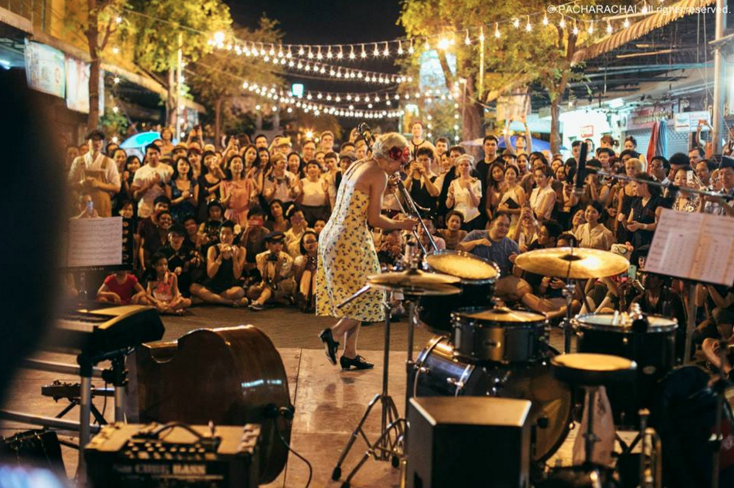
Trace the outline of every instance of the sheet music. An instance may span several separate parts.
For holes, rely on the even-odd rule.
[[[689,213],[663,209],[645,265],[645,271],[708,283],[720,284],[730,286],[734,283],[734,218],[698,213]]]
[[[122,264],[122,241],[123,221],[122,217],[113,217],[111,218],[74,219],[69,221],[69,241],[67,255],[67,267],[94,267],[118,265]]]

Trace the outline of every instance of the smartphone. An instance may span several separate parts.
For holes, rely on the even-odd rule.
[[[636,280],[637,270],[637,266],[633,265],[630,265],[628,269],[627,275],[630,282]]]
[[[694,177],[694,172],[690,170],[686,172],[686,177],[687,185],[692,186],[696,185],[695,184]]]
[[[89,216],[93,216],[94,212],[94,205],[93,201],[88,201],[86,205],[86,210]]]

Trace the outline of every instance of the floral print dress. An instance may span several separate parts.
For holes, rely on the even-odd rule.
[[[365,285],[367,276],[380,273],[380,268],[372,237],[367,224],[368,195],[354,187],[354,182],[345,179],[340,186],[333,211],[330,219],[320,234],[318,267],[316,277],[316,314],[320,316],[345,317],[361,321],[374,322],[384,321],[384,292],[372,290],[365,293],[341,309],[336,307]]]

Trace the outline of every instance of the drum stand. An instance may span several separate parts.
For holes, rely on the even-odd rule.
[[[576,289],[576,285],[572,280],[567,278],[565,287],[563,290],[563,294],[566,299],[566,315],[563,321],[564,343],[564,353],[571,353],[572,339],[574,333],[572,323],[572,304]]]
[[[358,437],[361,436],[367,445],[368,449],[357,464],[350,472],[343,483],[341,488],[348,488],[353,478],[370,457],[380,461],[391,460],[393,467],[397,468],[403,455],[402,448],[406,423],[405,419],[400,418],[395,402],[388,393],[389,360],[390,344],[390,319],[392,311],[392,292],[388,292],[387,300],[383,305],[385,309],[385,329],[382,391],[374,396],[348,441],[332,473],[332,481],[338,481],[341,477],[342,471],[341,466]],[[381,434],[374,442],[370,442],[363,427],[377,403],[381,403]],[[344,305],[363,293],[363,288],[341,305]],[[409,333],[410,341],[413,334]],[[412,303],[410,316],[412,317]],[[412,327],[408,330],[412,331]]]

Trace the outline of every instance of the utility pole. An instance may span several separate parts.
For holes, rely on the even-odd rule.
[[[726,78],[725,61],[725,51],[727,47],[725,43],[717,42],[723,38],[726,27],[726,13],[728,6],[728,0],[716,0],[716,14],[715,18],[716,24],[715,31],[714,80],[713,120],[712,141],[714,154],[721,154],[725,97]]]
[[[183,42],[182,33],[179,33],[178,38],[177,64],[176,75],[176,96],[174,113],[175,115],[175,138],[181,141],[181,125],[183,113],[181,101],[182,99],[182,67],[183,63],[182,46]]]

